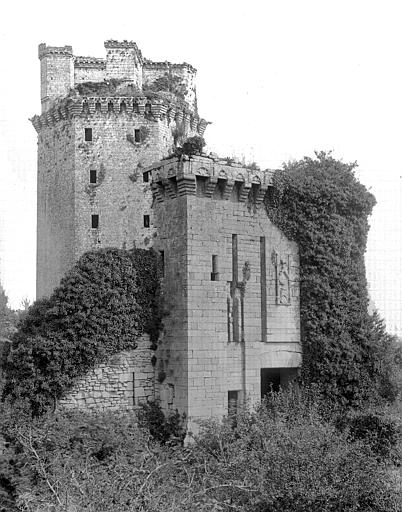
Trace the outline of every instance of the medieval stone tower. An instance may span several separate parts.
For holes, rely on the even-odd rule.
[[[294,378],[301,361],[299,318],[299,266],[297,245],[289,241],[268,219],[263,203],[271,185],[271,174],[214,156],[168,157],[175,143],[189,136],[204,133],[207,122],[198,116],[195,89],[195,69],[187,64],[157,63],[144,59],[135,42],[106,41],[106,59],[73,56],[71,47],[38,46],[41,66],[42,114],[31,119],[38,133],[38,296],[49,294],[63,275],[86,250],[107,246],[125,248],[154,246],[164,260],[163,290],[168,314],[152,368],[148,348],[134,354],[125,354],[118,364],[111,362],[84,379],[63,403],[70,405],[113,407],[120,405],[136,406],[139,400],[158,395],[165,410],[173,408],[185,413],[191,424],[198,418],[223,415],[247,398],[256,401],[273,385],[285,384]]]
[[[154,62],[144,59],[135,42],[106,41],[106,59],[87,57],[74,57],[70,46],[53,47],[42,44],[38,47],[41,67],[41,90],[42,114],[31,119],[38,133],[37,297],[50,294],[65,273],[85,251],[99,247],[146,247],[150,245],[153,233],[150,184],[142,169],[171,152],[174,143],[177,139],[203,133],[207,123],[198,117],[194,82],[196,70],[191,65]]]

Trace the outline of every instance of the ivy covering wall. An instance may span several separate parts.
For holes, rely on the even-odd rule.
[[[326,396],[343,405],[359,406],[369,400],[394,399],[397,392],[396,385],[392,380],[392,340],[377,315],[371,316],[368,312],[368,297],[364,258],[369,227],[368,218],[375,204],[375,198],[355,177],[356,163],[345,163],[335,159],[330,154],[319,152],[314,159],[306,157],[299,161],[289,163],[275,173],[273,190],[265,202],[269,217],[289,238],[298,242],[300,253],[300,286],[301,332],[303,355],[302,373],[305,381],[320,383]]]
[[[4,367],[6,380],[3,398],[13,401],[25,402],[34,415],[40,414],[50,407],[71,388],[75,380],[84,375],[88,370],[105,361],[112,355],[121,351],[135,349],[137,337],[145,332],[150,334],[151,340],[155,342],[160,323],[158,304],[159,289],[158,272],[158,258],[156,252],[138,249],[127,251],[116,249],[105,249],[86,253],[66,275],[50,297],[35,301],[21,322],[12,342]]]

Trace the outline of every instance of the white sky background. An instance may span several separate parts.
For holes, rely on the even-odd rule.
[[[40,113],[40,93],[38,43],[45,42],[50,45],[72,45],[75,55],[105,56],[103,42],[108,38],[135,40],[147,59],[189,62],[198,69],[197,91],[200,115],[212,122],[205,134],[209,148],[223,156],[234,154],[265,167],[276,168],[284,161],[313,155],[314,150],[333,150],[335,157],[360,164],[359,178],[377,195],[379,203],[371,220],[368,263],[374,259],[384,262],[369,275],[376,276],[371,286],[375,302],[383,310],[390,295],[400,311],[401,269],[401,192],[402,56],[401,1],[340,0],[275,0],[256,1],[200,0],[196,2],[176,0],[94,2],[90,0],[62,2],[37,0],[3,3],[0,31],[0,56],[2,68],[0,83],[0,276],[13,307],[18,307],[22,297],[34,298],[35,281],[36,197],[36,132],[27,118]],[[386,278],[390,287],[383,301],[374,295]]]

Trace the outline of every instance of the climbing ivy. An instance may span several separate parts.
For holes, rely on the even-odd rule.
[[[266,209],[271,220],[291,239],[298,242],[300,254],[300,308],[303,357],[302,373],[306,381],[321,383],[327,396],[341,404],[357,406],[369,399],[392,399],[395,395],[395,387],[390,383],[384,384],[388,370],[384,366],[386,347],[384,341],[385,331],[381,335],[378,323],[368,312],[368,297],[364,258],[368,229],[368,218],[375,204],[375,197],[355,178],[356,163],[347,163],[334,159],[331,154],[319,152],[314,159],[306,157],[299,161],[289,163],[274,173],[274,185],[266,201]]]
[[[127,251],[116,249],[105,249],[86,253],[66,275],[50,297],[36,301],[27,312],[14,336],[4,369],[6,380],[3,398],[11,401],[26,402],[34,415],[39,415],[51,406],[71,388],[77,378],[82,377],[92,368],[105,361],[112,355],[121,351],[135,349],[139,335],[148,332],[154,344],[160,324],[158,316],[158,298],[159,292],[157,255],[152,251],[139,250]]]

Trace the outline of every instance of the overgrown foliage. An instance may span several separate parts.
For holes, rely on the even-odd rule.
[[[0,344],[2,339],[6,339],[10,337],[15,330],[15,326],[17,315],[8,305],[8,298],[0,282]]]
[[[177,75],[170,73],[165,73],[165,75],[158,78],[153,82],[147,85],[146,90],[158,92],[167,92],[171,93],[184,100],[186,91],[186,86],[181,77]]]
[[[184,440],[186,432],[185,427],[186,424],[184,415],[180,415],[178,411],[173,411],[166,415],[158,402],[154,401],[152,402],[140,404],[140,408],[137,412],[138,422],[139,426],[149,432],[153,439],[162,444],[165,444],[169,442],[170,445],[181,444]]]
[[[273,193],[269,195],[266,206],[270,219],[291,239],[298,242],[300,253],[300,294],[301,334],[303,349],[303,373],[305,381],[322,383],[326,397],[345,405],[360,406],[367,400],[393,400],[398,392],[393,378],[396,359],[388,356],[392,342],[377,317],[367,313],[368,297],[365,273],[364,255],[368,230],[368,219],[376,200],[356,178],[354,173],[355,163],[344,163],[321,151],[315,158],[305,158],[296,162],[291,162],[275,173]]]
[[[160,324],[158,300],[158,273],[157,255],[152,251],[139,250],[127,251],[116,249],[104,249],[84,254],[67,274],[50,297],[35,302],[27,312],[14,336],[4,368],[6,382],[3,396],[12,402],[25,400],[34,415],[40,414],[50,407],[71,388],[76,379],[115,353],[136,348],[136,338],[147,331],[155,342]]]
[[[355,512],[359,511],[398,512],[400,495],[392,475],[363,441],[352,441],[346,432],[339,432],[331,422],[324,419],[321,402],[316,402],[312,393],[301,394],[293,390],[270,395],[266,403],[256,411],[246,411],[239,415],[236,428],[232,428],[228,422],[209,421],[204,424],[200,433],[188,447],[163,445],[152,441],[146,431],[136,427],[132,413],[108,413],[58,412],[54,415],[47,415],[28,423],[9,414],[2,416],[3,431],[10,442],[0,470],[0,479],[3,483],[3,502],[8,499],[9,512],[15,504],[29,512],[40,510],[87,512],[121,512],[134,510],[152,512],[163,510],[181,512],[189,511],[298,512]]]

